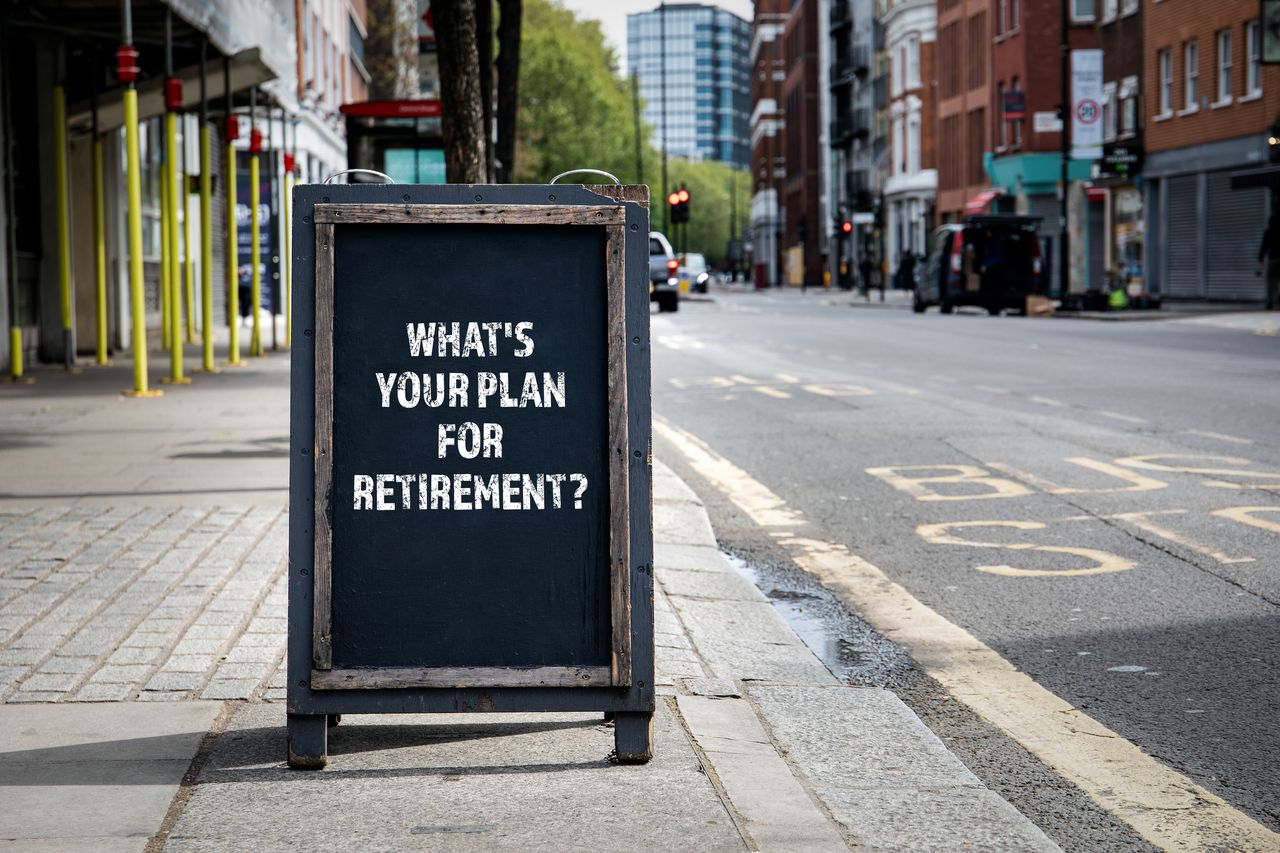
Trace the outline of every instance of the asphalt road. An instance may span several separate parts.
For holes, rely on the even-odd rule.
[[[806,520],[813,536],[850,549],[1057,696],[1271,830],[1280,829],[1280,660],[1280,323],[1229,317],[1119,324],[851,307],[845,294],[722,292],[673,314],[653,314],[654,410],[662,422],[700,441],[780,497]],[[683,457],[667,436],[654,446],[706,500],[721,542],[850,683],[884,684],[897,689],[984,781],[1004,794],[1068,850],[1143,849],[1141,837],[932,682],[906,657],[790,562],[787,551]]]

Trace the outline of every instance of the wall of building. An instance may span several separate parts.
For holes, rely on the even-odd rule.
[[[1269,208],[1268,193],[1262,189],[1232,190],[1231,177],[1234,172],[1267,162],[1266,132],[1280,111],[1280,67],[1259,66],[1257,79],[1260,89],[1248,87],[1248,24],[1258,18],[1259,6],[1250,0],[1222,0],[1211,5],[1189,0],[1168,0],[1145,6],[1143,13],[1146,160],[1144,171],[1148,286],[1170,298],[1238,300],[1261,300],[1264,281],[1254,274],[1254,263]],[[1221,99],[1217,90],[1218,32],[1231,33],[1232,59],[1226,97]],[[1188,103],[1186,45],[1193,40],[1198,46],[1196,98]],[[1159,55],[1168,49],[1172,67],[1170,102],[1163,110]]]
[[[990,72],[990,0],[937,0],[938,139],[938,179],[937,210],[940,220],[951,221],[961,218],[965,203],[989,184],[982,158],[990,148],[988,112],[991,99]]]

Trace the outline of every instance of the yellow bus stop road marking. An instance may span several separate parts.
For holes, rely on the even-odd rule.
[[[657,417],[654,429],[677,449],[701,476],[776,540],[802,569],[812,574],[883,635],[907,648],[924,670],[959,700],[1002,730],[1151,843],[1168,851],[1201,851],[1213,849],[1280,850],[1280,837],[1193,781],[1146,754],[1141,749],[1044,688],[967,631],[945,619],[877,568],[840,545],[806,537],[801,531],[808,521],[776,494],[693,435]]]
[[[755,385],[750,387],[755,391],[764,395],[780,399],[790,399],[792,395],[785,391],[767,386]]]

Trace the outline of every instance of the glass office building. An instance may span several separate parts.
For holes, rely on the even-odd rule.
[[[665,115],[667,150],[670,156],[723,161],[741,169],[749,166],[750,68],[751,23],[719,7],[701,4],[668,4],[656,10],[628,15],[628,72],[637,76],[643,105],[643,120],[653,128],[653,146],[662,148],[664,63],[666,95]]]

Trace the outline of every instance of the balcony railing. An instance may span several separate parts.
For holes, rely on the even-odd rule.
[[[871,62],[870,51],[864,46],[855,46],[837,50],[835,57],[830,69],[831,88],[835,88],[852,84],[855,79],[865,79],[871,70]]]
[[[854,109],[837,116],[830,126],[830,143],[832,147],[846,147],[855,140],[865,140],[870,137],[871,127],[871,120],[870,111],[866,109]]]

